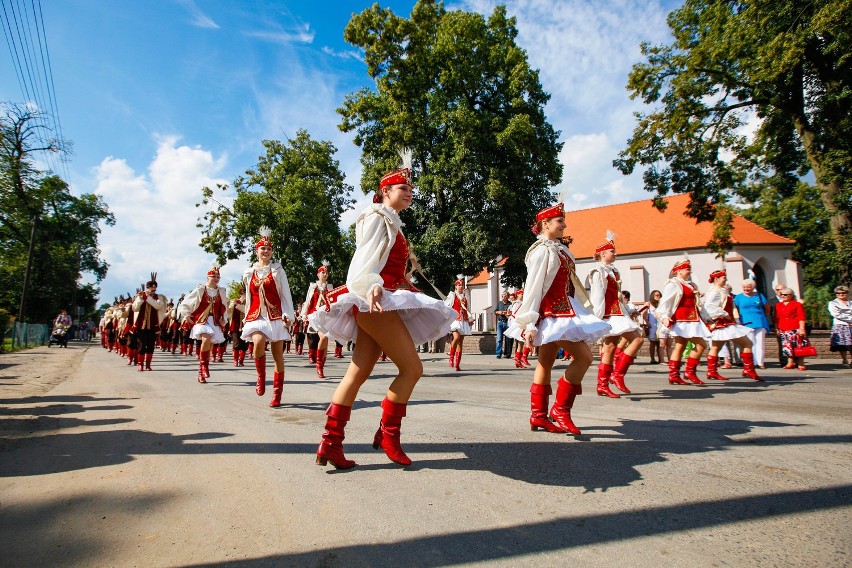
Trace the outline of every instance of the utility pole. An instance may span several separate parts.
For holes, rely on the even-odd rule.
[[[23,323],[25,316],[25,310],[29,280],[31,272],[36,231],[39,218],[39,215],[34,215],[32,222],[31,234],[28,252],[27,264],[24,277],[23,286],[17,322]]]

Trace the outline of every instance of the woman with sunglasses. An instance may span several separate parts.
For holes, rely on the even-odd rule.
[[[794,349],[802,344],[802,340],[806,339],[805,314],[804,306],[796,300],[792,289],[784,287],[779,294],[781,301],[775,306],[775,318],[776,328],[781,338],[782,348],[782,354],[788,359],[784,369],[792,369],[796,367],[801,371],[806,370],[805,362],[803,357],[795,357]]]
[[[850,364],[848,354],[852,349],[852,306],[848,299],[848,287],[842,285],[835,288],[835,292],[836,298],[830,301],[828,305],[829,312],[833,318],[833,323],[831,331],[831,335],[830,352],[840,352],[842,359],[842,366],[845,368],[850,368]]]

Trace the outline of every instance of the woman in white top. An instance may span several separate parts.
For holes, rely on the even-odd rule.
[[[338,342],[356,341],[350,365],[334,393],[327,414],[326,428],[317,452],[316,463],[323,466],[330,462],[338,469],[348,469],[357,464],[345,458],[343,450],[344,429],[351,416],[351,409],[361,386],[369,377],[381,353],[386,353],[398,368],[398,374],[391,384],[382,403],[382,419],[373,440],[373,448],[382,449],[393,462],[406,466],[412,463],[400,445],[401,420],[406,414],[407,404],[423,371],[423,366],[414,346],[446,335],[458,314],[441,301],[427,296],[416,289],[408,279],[409,250],[398,213],[410,206],[412,199],[410,153],[403,154],[404,167],[383,177],[373,203],[361,213],[356,222],[356,249],[349,268],[346,284],[337,294],[329,297],[329,309],[316,311],[310,315],[310,324]]]
[[[831,334],[830,352],[840,352],[842,359],[842,366],[846,368],[851,368],[847,354],[852,350],[852,305],[848,298],[848,288],[842,285],[835,288],[835,292],[836,298],[827,303],[829,312],[833,318],[833,322]]]
[[[273,248],[268,229],[263,227],[259,230],[261,237],[256,244],[257,262],[243,273],[242,282],[246,292],[246,308],[245,319],[241,338],[246,341],[252,341],[254,360],[257,374],[256,393],[260,396],[265,395],[266,363],[266,343],[269,342],[274,362],[273,395],[270,407],[279,407],[283,388],[285,366],[283,354],[284,341],[290,340],[289,323],[294,317],[293,304],[287,276],[280,263],[272,262]]]

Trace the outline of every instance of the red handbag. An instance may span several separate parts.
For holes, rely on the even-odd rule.
[[[817,355],[816,348],[810,344],[807,338],[801,336],[797,336],[797,340],[798,346],[793,347],[792,351],[795,358],[809,357],[813,357]]]

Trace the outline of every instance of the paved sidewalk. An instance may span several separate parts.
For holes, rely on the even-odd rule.
[[[403,445],[415,464],[401,469],[370,446],[380,415],[379,404],[396,367],[380,362],[354,407],[345,442],[347,456],[360,466],[345,472],[316,466],[313,459],[325,419],[323,412],[349,359],[328,359],[328,380],[318,380],[304,357],[289,356],[283,407],[274,409],[254,394],[252,365],[237,370],[228,363],[212,364],[213,375],[206,386],[195,382],[196,359],[157,353],[151,373],[139,373],[102,349],[70,345],[63,376],[49,391],[42,380],[33,395],[19,390],[44,363],[35,357],[0,358],[0,526],[4,564],[11,566],[437,566],[848,566],[852,557],[852,372],[819,362],[806,372],[767,369],[765,384],[735,377],[739,370],[725,371],[732,380],[701,387],[668,386],[665,366],[636,363],[626,378],[633,393],[615,401],[595,396],[592,369],[573,412],[583,437],[529,431],[529,370],[516,370],[511,361],[465,354],[460,374],[449,368],[443,355],[423,354],[425,373],[402,424]]]

